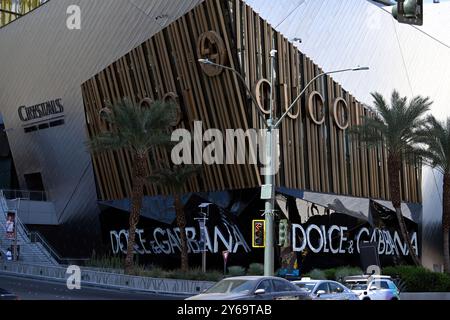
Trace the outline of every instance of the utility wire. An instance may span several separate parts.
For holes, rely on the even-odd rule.
[[[301,0],[297,6],[284,18],[281,22],[274,27],[275,30],[289,18],[299,7],[305,3],[305,0]]]
[[[448,49],[450,49],[450,45],[449,45],[442,41],[438,39],[434,36],[430,34],[422,29],[414,25],[408,25],[411,27],[422,33],[430,38],[434,41],[447,48]],[[394,22],[394,24],[396,20],[392,17],[392,13],[390,12],[386,9],[384,7],[376,6],[377,7],[383,11],[391,16]]]
[[[409,72],[407,67],[405,58],[403,50],[401,44],[397,29],[394,18],[393,20],[392,18],[393,25],[393,29],[394,28],[398,45],[402,59],[403,64],[408,82],[411,92],[412,96],[414,96],[414,91],[412,85],[411,78],[410,80]]]

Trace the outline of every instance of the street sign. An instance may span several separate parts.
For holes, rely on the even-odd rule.
[[[222,253],[224,261],[224,275],[226,275],[227,271],[227,264],[230,252],[228,251],[223,251]]]
[[[262,185],[261,192],[261,199],[264,200],[268,200],[272,199],[273,191],[273,185],[271,184],[267,184],[269,185]]]
[[[253,248],[265,248],[265,220],[253,220],[252,231]]]
[[[227,263],[229,255],[229,251],[223,251],[222,253],[224,261],[226,262],[224,263]]]

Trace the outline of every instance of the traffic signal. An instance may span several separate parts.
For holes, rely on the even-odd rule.
[[[279,246],[286,248],[290,246],[289,224],[288,220],[284,219],[282,220],[280,220],[279,227]]]
[[[252,228],[253,232],[252,231],[253,239],[253,248],[264,248],[265,246],[265,220],[255,220],[254,219]]]
[[[397,22],[414,25],[418,25],[423,26],[423,18],[424,14],[423,5],[423,0],[398,0],[397,5],[393,7],[392,11],[393,17],[399,21]]]

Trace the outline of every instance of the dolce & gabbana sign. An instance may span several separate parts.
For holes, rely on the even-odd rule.
[[[57,115],[60,115],[64,113],[64,108],[61,101],[63,99],[57,99],[55,100],[49,101],[35,105],[31,106],[23,106],[19,107],[18,112],[19,117],[22,122],[27,122],[44,118]]]

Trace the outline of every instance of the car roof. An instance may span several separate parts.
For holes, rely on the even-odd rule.
[[[338,282],[330,280],[316,280],[313,279],[309,280],[303,280],[291,281],[296,284],[305,283],[312,283],[316,284],[326,282],[338,283]]]
[[[284,279],[279,277],[265,276],[240,276],[236,277],[232,277],[223,279],[224,280],[238,280],[251,281],[264,280],[268,280],[272,279],[277,280],[286,280]]]
[[[360,276],[349,276],[344,278],[344,281],[348,282],[353,281],[369,281],[374,279],[391,280],[393,279],[389,276],[377,275],[362,275]]]

